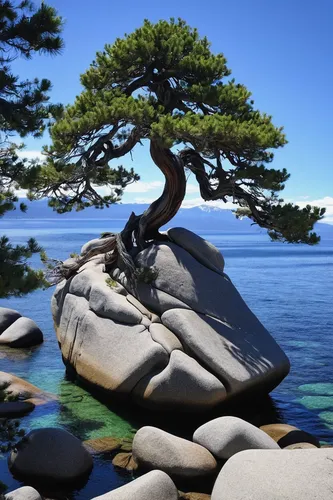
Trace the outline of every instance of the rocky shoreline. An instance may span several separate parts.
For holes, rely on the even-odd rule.
[[[106,239],[92,240],[82,247],[81,255],[94,250],[95,255],[73,276],[59,284],[52,299],[52,312],[59,344],[65,365],[77,379],[100,391],[110,400],[118,397],[150,414],[161,412],[164,416],[159,425],[149,425],[143,421],[132,440],[106,436],[81,442],[75,435],[56,427],[34,429],[25,436],[13,420],[34,411],[35,407],[55,403],[56,397],[11,374],[0,372],[0,418],[7,444],[8,467],[13,477],[26,486],[5,494],[5,500],[54,500],[61,498],[56,491],[62,486],[68,491],[79,489],[88,481],[96,463],[101,457],[111,457],[114,469],[125,476],[128,483],[100,496],[91,496],[91,500],[242,500],[249,498],[257,500],[294,500],[333,499],[333,447],[322,445],[316,437],[296,427],[267,418],[264,422],[249,422],[233,414],[232,404],[255,405],[257,395],[267,395],[288,373],[290,364],[286,355],[248,307],[224,271],[224,259],[213,245],[187,230],[175,228],[167,232],[169,242],[155,243],[132,255],[142,275],[134,287],[120,266],[107,271],[98,250]],[[44,339],[36,324],[15,311],[0,307],[0,343],[14,349],[36,345]],[[173,430],[166,424],[182,412],[186,415],[188,427],[185,438],[177,427]],[[195,425],[198,414],[203,422]]]
[[[52,485],[78,485],[80,481],[88,479],[96,457],[110,454],[114,457],[112,463],[116,470],[126,470],[135,479],[123,486],[91,500],[179,500],[242,500],[245,492],[251,498],[261,500],[278,499],[303,500],[331,498],[333,485],[332,463],[333,459],[333,447],[321,446],[318,440],[310,434],[287,424],[268,424],[259,428],[237,417],[225,416],[217,418],[202,425],[194,432],[192,441],[176,436],[156,427],[146,426],[139,429],[132,440],[108,437],[87,441],[82,443],[68,432],[54,428],[36,430],[29,433],[8,456],[9,470],[19,479],[29,485],[6,494],[5,500],[37,500],[59,498],[50,496]],[[48,497],[42,496],[47,485]]]

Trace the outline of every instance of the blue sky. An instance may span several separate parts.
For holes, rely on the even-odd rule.
[[[54,102],[71,103],[80,91],[79,75],[87,69],[96,52],[102,49],[105,43],[110,43],[141,25],[144,18],[155,21],[172,17],[181,17],[209,38],[214,52],[223,52],[227,59],[234,78],[247,86],[252,92],[257,108],[272,115],[276,125],[284,125],[289,144],[277,152],[274,164],[277,168],[286,167],[292,175],[283,194],[286,199],[302,203],[311,202],[328,206],[329,221],[333,223],[333,162],[331,148],[333,137],[333,61],[332,57],[333,37],[332,23],[333,15],[333,0],[320,0],[316,2],[307,0],[238,0],[233,2],[229,0],[171,0],[160,2],[155,0],[116,2],[109,0],[48,0],[56,8],[65,20],[64,40],[66,45],[61,56],[51,57],[39,56],[28,62],[20,60],[15,62],[14,69],[23,77],[47,77],[53,82],[52,98]],[[124,196],[124,202],[150,200],[159,195],[162,189],[163,179],[150,160],[145,147],[139,147],[135,149],[134,162],[127,158],[123,161],[124,165],[133,166],[141,176],[141,182],[136,186],[132,186]],[[190,178],[188,183],[187,206],[198,203],[199,194],[195,186],[195,179]],[[49,141],[46,135],[41,141],[26,138],[27,151],[40,151],[42,145]]]

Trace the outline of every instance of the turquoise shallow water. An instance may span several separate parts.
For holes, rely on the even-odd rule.
[[[280,344],[291,360],[292,368],[290,375],[272,394],[273,401],[283,421],[290,423],[316,435],[324,442],[333,443],[333,352],[332,348],[333,326],[333,240],[325,239],[318,247],[312,247],[276,244],[270,243],[264,233],[236,234],[210,231],[200,234],[218,247],[224,256],[227,272],[248,304]],[[57,394],[60,401],[43,408],[39,408],[23,420],[23,426],[28,430],[36,427],[59,426],[69,430],[83,440],[106,436],[130,437],[142,420],[139,410],[122,408],[115,400],[110,409],[94,398],[84,389],[65,379],[65,373],[53,328],[49,305],[52,290],[39,291],[21,299],[1,300],[0,305],[14,308],[35,320],[44,332],[45,344],[33,349],[20,351],[0,349],[0,370],[12,372],[28,380],[41,388]],[[64,259],[72,252],[79,252],[81,245],[106,230],[119,230],[124,222],[105,220],[62,220],[33,219],[0,221],[0,234],[5,233],[15,242],[22,242],[31,236],[35,236],[51,257]],[[60,498],[86,500],[116,487],[131,479],[128,474],[120,474],[114,470],[108,456],[96,462],[91,478],[85,487],[72,493],[65,492]],[[14,488],[17,484],[7,471],[6,460],[0,460],[0,479]],[[256,411],[248,402],[249,410]]]

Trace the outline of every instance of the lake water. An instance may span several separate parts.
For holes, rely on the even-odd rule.
[[[205,232],[198,233],[218,247],[225,259],[227,272],[250,307],[275,338],[290,358],[292,368],[288,377],[271,395],[277,412],[282,420],[316,435],[321,441],[333,444],[333,239],[326,238],[317,247],[312,247],[272,243],[264,233],[235,234],[212,231]],[[0,370],[11,372],[33,383],[41,388],[58,394],[59,402],[44,409],[40,407],[22,421],[22,426],[28,429],[51,426],[59,426],[68,430],[83,440],[106,436],[131,437],[140,423],[139,412],[134,409],[119,408],[114,404],[112,410],[92,397],[87,391],[67,380],[54,332],[50,310],[51,289],[44,291],[39,291],[20,299],[1,300],[0,305],[16,309],[35,320],[44,333],[45,341],[41,346],[30,350],[0,349]],[[21,243],[33,235],[43,247],[49,256],[63,260],[72,252],[79,252],[82,244],[106,231],[119,231],[124,221],[100,220],[69,220],[57,219],[0,220],[0,233],[9,236],[13,243]],[[79,500],[87,500],[121,485],[130,480],[130,475],[115,471],[108,456],[95,461],[93,473],[85,487],[72,493],[65,492],[58,498],[71,498]],[[5,457],[0,458],[0,479],[12,489],[18,485],[8,472]]]

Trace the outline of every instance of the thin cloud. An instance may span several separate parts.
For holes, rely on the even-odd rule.
[[[138,181],[134,183],[127,186],[125,190],[126,193],[143,193],[158,189],[159,190],[164,187],[164,182],[160,181],[152,181],[150,182]]]
[[[333,224],[333,197],[329,196],[327,196],[322,198],[316,199],[313,200],[309,199],[305,202],[303,199],[299,199],[301,200],[293,202],[303,208],[307,205],[317,206],[322,208],[326,208],[326,212],[324,217],[323,222]]]

